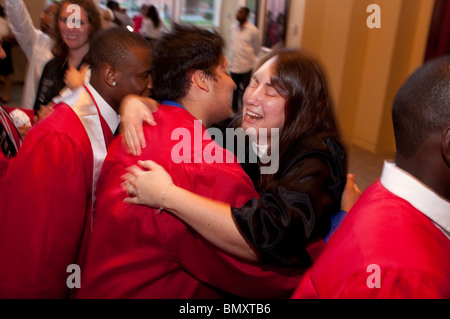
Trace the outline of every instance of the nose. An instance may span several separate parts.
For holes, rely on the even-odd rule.
[[[64,27],[69,31],[75,30],[78,29],[77,24],[72,22],[69,22],[69,20],[64,23]]]
[[[152,79],[150,75],[150,78],[147,85],[147,88],[151,90],[153,87]]]
[[[63,28],[68,31],[76,31],[81,28],[80,20],[72,17],[68,18],[64,18],[60,20],[62,23]]]
[[[245,90],[244,95],[247,99],[247,104],[255,105],[259,103],[261,99],[262,93],[261,95],[262,86],[260,86],[256,88],[249,87]]]
[[[233,90],[234,92],[237,88],[237,87],[236,83],[232,80],[233,86]]]

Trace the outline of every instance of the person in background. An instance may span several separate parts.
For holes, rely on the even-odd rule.
[[[117,27],[117,25],[118,24],[114,23],[114,14],[111,9],[107,8],[105,8],[101,10],[102,25],[102,29],[106,29],[114,27]]]
[[[378,298],[385,299],[402,298],[407,299],[450,298],[450,89],[450,55],[426,63],[413,73],[400,88],[393,103],[392,114],[397,151],[395,162],[385,162],[380,180],[365,191],[331,239],[327,248],[300,284],[292,298],[349,298]]]
[[[232,27],[231,33],[230,72],[234,82],[236,83],[237,87],[233,97],[233,109],[234,113],[240,113],[242,110],[242,100],[244,92],[250,82],[253,70],[261,48],[261,41],[258,29],[247,20],[250,12],[249,8],[245,7],[241,7],[237,12],[236,17],[237,22]]]
[[[147,13],[149,6],[144,4],[141,7],[140,14],[136,15],[133,19],[133,24],[134,22],[133,28],[135,32],[140,33],[140,30],[142,26],[142,22]]]
[[[40,17],[40,30],[35,28],[29,13],[23,1],[24,0],[5,0],[5,8],[7,13],[10,18],[10,22],[11,30],[15,37],[19,45],[27,57],[28,63],[24,81],[22,101],[20,107],[26,109],[32,109],[36,98],[38,84],[43,70],[46,64],[53,56],[51,51],[53,44],[54,27],[59,6],[58,3],[52,3],[45,8]]]
[[[108,8],[113,12],[114,18],[113,22],[118,26],[121,26],[121,22],[118,18],[116,14],[116,13],[120,11],[120,6],[118,2],[117,1],[109,0],[108,0],[106,6]]]
[[[0,5],[0,34],[2,38],[3,44],[3,49],[6,53],[6,57],[0,61],[0,76],[2,76],[4,81],[3,93],[0,97],[0,101],[6,104],[10,102],[10,98],[12,85],[12,76],[14,72],[13,63],[11,54],[11,50],[12,44],[14,40],[14,36],[10,29],[10,22],[4,10],[4,7]]]
[[[16,156],[23,142],[23,140],[31,128],[30,116],[20,109],[16,108],[12,110],[10,107],[4,107],[0,104],[0,149],[1,147],[0,156],[0,190],[6,186],[1,184],[5,178],[11,159]],[[3,49],[3,42],[0,34],[0,61],[6,58],[6,53]],[[0,197],[0,203],[3,201]],[[1,197],[4,194],[0,194]]]
[[[168,31],[168,29],[163,20],[162,21],[158,12],[155,6],[152,5],[148,7],[147,12],[142,22],[142,26],[139,32],[150,42],[153,47],[163,33]]]
[[[29,133],[15,159],[10,162],[4,188],[0,189],[0,195],[5,195],[0,205],[0,298],[68,298],[68,267],[76,263],[81,244],[85,222],[93,211],[96,185],[107,149],[119,124],[118,110],[123,97],[129,94],[148,96],[150,88],[151,49],[147,41],[140,35],[121,28],[112,28],[102,32],[94,40],[87,58],[92,70],[90,80],[64,99],[46,119],[36,125]]]
[[[61,94],[62,89],[66,87],[65,79],[67,71],[74,73],[78,70],[82,75],[87,73],[87,66],[83,64],[85,56],[88,52],[93,39],[97,32],[101,30],[101,19],[98,6],[94,0],[63,0],[60,4],[60,8],[56,16],[55,37],[54,46],[52,50],[54,58],[47,63],[44,69],[40,80],[34,105],[34,110],[38,120],[42,120],[52,110],[51,106],[55,104],[54,98]],[[70,5],[77,5],[81,7],[79,25],[72,25],[73,21],[70,20],[74,11],[68,10]],[[72,74],[71,78],[75,77]]]
[[[126,9],[120,7],[120,5],[117,1],[109,0],[107,3],[107,7],[113,11],[114,15],[114,23],[115,23],[119,26],[125,28],[129,27],[133,27],[133,22],[126,12]]]
[[[0,105],[0,149],[1,147],[0,156],[0,187],[5,187],[1,184],[6,174],[6,173],[10,160],[10,158],[16,155],[21,145],[23,139],[18,129],[14,124],[13,120],[7,111]],[[3,40],[0,34],[0,61],[4,60],[7,56],[6,53],[3,49]]]

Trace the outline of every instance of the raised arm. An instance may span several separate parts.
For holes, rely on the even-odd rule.
[[[32,50],[34,45],[39,37],[48,37],[44,33],[34,27],[32,20],[23,0],[6,0],[5,3],[6,12],[9,18],[11,29],[17,41],[24,52],[29,59],[32,58]]]
[[[129,173],[124,176],[123,189],[129,193],[132,197],[127,198],[126,202],[133,204],[138,204],[156,208],[163,207],[192,227],[205,238],[213,244],[234,255],[248,260],[255,261],[259,259],[256,251],[252,245],[247,242],[245,238],[241,235],[235,223],[231,214],[231,208],[229,204],[212,200],[192,193],[174,185],[170,176],[161,166],[152,161],[140,162],[139,163],[145,171],[139,167],[135,166],[129,168]]]

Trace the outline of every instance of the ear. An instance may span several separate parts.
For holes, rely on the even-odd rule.
[[[103,69],[103,77],[106,84],[111,87],[115,87],[117,85],[116,76],[116,72],[114,68],[110,65],[106,63]]]
[[[200,89],[206,92],[209,92],[208,80],[204,72],[200,70],[196,70],[193,74],[192,76],[192,80],[193,84],[197,86]]]
[[[446,162],[448,167],[450,167],[450,125],[449,125],[445,128],[444,128],[442,136],[442,145],[441,145],[443,157]]]

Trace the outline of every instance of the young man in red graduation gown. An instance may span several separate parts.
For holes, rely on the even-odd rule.
[[[94,216],[93,231],[87,244],[87,254],[79,264],[82,270],[81,288],[73,291],[78,298],[159,298],[166,299],[189,298],[221,298],[231,294],[249,298],[278,297],[289,297],[299,281],[301,270],[271,267],[238,260],[226,254],[205,240],[192,229],[170,214],[146,207],[133,205],[123,202],[128,195],[121,187],[122,177],[126,172],[126,168],[142,160],[152,159],[165,167],[171,174],[176,184],[204,196],[238,205],[258,196],[250,180],[237,162],[233,155],[205,136],[207,127],[228,117],[231,113],[232,96],[235,85],[227,71],[227,62],[222,53],[224,42],[218,34],[188,26],[175,26],[172,32],[165,35],[154,50],[152,71],[154,96],[158,100],[163,100],[154,116],[158,126],[144,128],[147,146],[138,158],[127,154],[120,140],[116,140],[110,147],[98,184],[96,212]]]
[[[95,200],[93,196],[107,148],[119,123],[118,110],[122,98],[128,94],[148,94],[150,85],[151,49],[142,36],[117,28],[99,34],[90,51],[91,79],[55,108],[53,113],[31,130],[16,158],[10,164],[4,191],[7,195],[0,214],[0,298],[64,298],[68,296],[67,279],[71,273],[69,266],[76,262],[86,218]]]
[[[450,298],[450,74],[450,57],[448,56],[427,63],[414,73],[399,90],[393,105],[393,119],[397,150],[395,163],[385,163],[381,179],[366,191],[351,210],[341,226],[330,240],[328,246],[301,283],[293,298]]]

